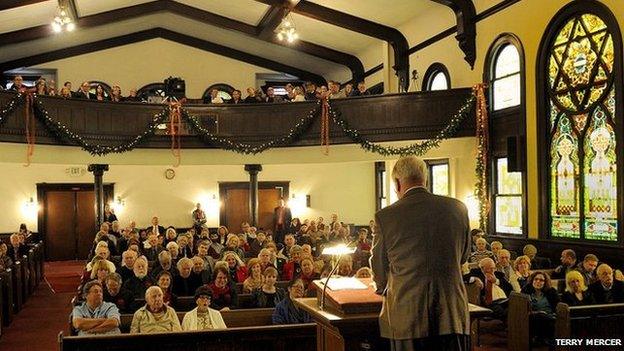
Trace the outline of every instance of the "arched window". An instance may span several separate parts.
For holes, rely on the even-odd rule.
[[[166,95],[165,91],[165,87],[164,83],[160,82],[151,83],[144,86],[140,88],[137,92],[137,97],[142,101],[152,103],[161,103],[164,99]]]
[[[491,163],[490,186],[492,209],[489,220],[490,226],[495,234],[510,235],[526,235],[526,171],[525,151],[526,119],[524,100],[524,57],[522,45],[518,37],[510,33],[503,33],[495,39],[488,50],[484,68],[484,82],[488,83],[488,94],[490,110]]]
[[[513,35],[503,35],[496,40],[490,49],[488,57],[491,61],[489,66],[490,98],[490,107],[492,111],[496,111],[520,105],[522,94],[522,80],[521,74],[523,70],[523,64],[519,50],[516,42],[520,43]]]
[[[210,94],[213,89],[217,89],[219,93],[218,95],[225,101],[228,100],[232,99],[231,93],[232,95],[232,93],[235,89],[231,86],[227,84],[221,83],[217,84],[214,84],[210,86],[206,89],[202,95],[202,100],[205,102],[210,101]]]
[[[422,90],[426,91],[445,90],[450,89],[451,85],[449,72],[446,67],[442,64],[436,62],[429,66],[424,76]]]
[[[622,145],[616,145],[623,136],[622,121],[621,101],[622,73],[621,54],[622,50],[621,35],[613,14],[598,1],[574,2],[560,10],[550,24],[540,46],[537,86],[540,136],[541,162],[542,192],[547,195],[542,212],[547,216],[541,220],[545,231],[555,238],[595,240],[610,242],[617,241],[622,218],[619,214],[622,210],[617,204],[623,198],[617,184],[623,170],[615,165],[622,162]]]

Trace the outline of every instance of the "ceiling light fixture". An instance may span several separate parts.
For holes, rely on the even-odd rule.
[[[66,31],[70,32],[74,30],[76,26],[72,19],[70,15],[69,7],[67,2],[63,0],[59,0],[59,1],[55,17],[51,23],[52,28],[55,33],[59,33],[65,30]]]
[[[295,27],[291,16],[289,14],[283,18],[280,25],[277,29],[277,36],[278,40],[282,41],[286,40],[289,43],[291,43],[298,39],[298,34]]]

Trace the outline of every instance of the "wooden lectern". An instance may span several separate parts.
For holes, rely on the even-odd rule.
[[[358,290],[326,290],[325,307],[322,311],[319,307],[319,303],[322,293],[322,284],[315,283],[318,290],[316,298],[301,298],[294,301],[298,306],[308,312],[317,324],[317,351],[351,351],[366,350],[375,351],[390,350],[389,340],[380,337],[378,318],[382,303],[382,298],[374,293],[373,289],[368,284],[371,279],[362,279],[363,283],[367,284],[368,289]],[[471,322],[476,319],[490,315],[493,311],[469,303],[470,318]]]

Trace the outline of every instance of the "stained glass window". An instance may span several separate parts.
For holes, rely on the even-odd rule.
[[[519,172],[508,172],[507,165],[507,158],[500,158],[495,161],[496,173],[496,185],[494,197],[495,207],[495,225],[497,233],[516,234],[523,234],[522,226],[523,222],[522,179],[522,174]]]
[[[500,48],[496,57],[494,64],[494,72],[492,80],[493,92],[493,110],[495,111],[519,105],[521,101],[520,62],[519,52],[515,46],[511,44],[506,44]]]
[[[592,14],[581,14],[571,18],[563,25],[550,45],[547,66],[548,77],[546,81],[549,100],[547,116],[549,120],[550,205],[550,232],[553,237],[610,241],[616,241],[618,232],[617,217],[617,187],[615,118],[614,49],[612,33],[602,19]]]

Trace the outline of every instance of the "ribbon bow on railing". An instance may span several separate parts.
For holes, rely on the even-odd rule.
[[[171,137],[171,150],[173,155],[176,159],[175,167],[179,166],[181,162],[181,146],[180,133],[181,129],[182,109],[182,105],[187,99],[183,99],[181,100],[174,100],[169,103],[170,122],[170,126],[169,130]]]

